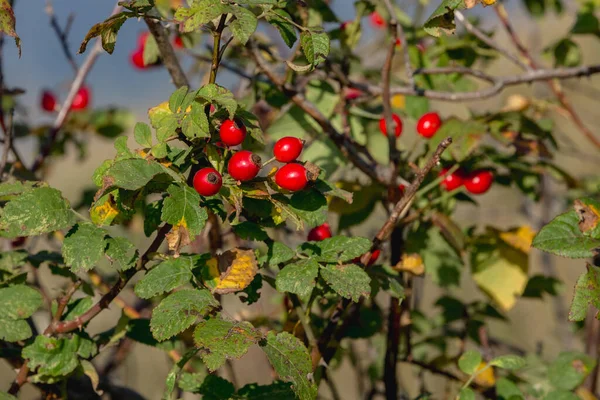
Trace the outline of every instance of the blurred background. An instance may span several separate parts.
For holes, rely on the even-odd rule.
[[[30,124],[51,123],[54,116],[43,112],[39,106],[41,90],[50,88],[64,98],[73,75],[50,23],[43,1],[17,0],[15,6],[18,33],[22,40],[23,53],[20,59],[11,38],[6,38],[1,59],[6,86],[23,88],[26,92],[20,99]],[[494,336],[530,352],[541,351],[542,356],[551,358],[561,349],[581,349],[584,344],[565,317],[575,281],[584,269],[584,262],[543,256],[532,249],[529,274],[554,274],[565,283],[556,301],[523,299],[508,313],[509,323],[493,322],[490,330]],[[171,80],[165,68],[140,71],[132,67],[130,57],[140,33],[147,30],[144,21],[128,20],[120,31],[113,55],[102,53],[86,81],[92,92],[92,107],[117,106],[127,108],[135,117],[127,134],[131,135],[134,121],[147,121],[147,109],[166,100],[173,90]],[[536,229],[567,207],[567,203],[552,201],[553,194],[566,190],[550,181],[547,188],[550,200],[534,206],[509,188],[496,187],[480,199],[481,207],[466,205],[460,207],[454,219],[465,226],[475,223],[505,228],[527,224]],[[87,158],[79,161],[76,149],[66,148],[66,156],[50,163],[46,176],[50,184],[59,189],[73,203],[79,201],[82,190],[91,188],[91,175],[100,162],[114,155],[113,139],[91,135],[83,139],[89,143]],[[135,390],[148,399],[160,399],[170,364],[164,352],[135,343],[132,353],[114,373],[117,383]],[[566,2],[567,9],[560,17],[549,13],[543,20],[532,19],[522,7],[521,1],[505,1],[513,23],[535,58],[548,66],[550,61],[540,56],[544,49],[569,30],[575,17],[576,2]],[[554,131],[561,145],[555,161],[574,176],[597,175],[600,156],[567,119],[556,112]],[[69,14],[75,15],[68,42],[74,54],[89,28],[109,15],[114,5],[111,1],[55,0],[52,6],[60,23],[64,24]],[[571,101],[587,126],[600,135],[596,128],[600,123],[600,77],[566,81],[564,86]],[[502,109],[511,93],[536,98],[552,98],[546,84],[538,84],[514,87],[493,99],[464,104],[434,102],[432,108],[444,116],[469,116],[469,110]],[[249,382],[269,383],[272,379],[266,358],[252,349],[244,358],[233,363],[239,386]],[[380,66],[384,59],[383,32],[373,29],[365,19],[360,55],[366,64]],[[333,376],[345,399],[357,399],[354,371],[343,366]],[[583,51],[583,64],[600,63],[597,39],[577,37]],[[449,290],[454,296],[467,300],[483,296],[464,273],[462,288]],[[182,61],[195,87],[201,84],[207,67],[197,68],[190,57],[181,52]],[[351,0],[332,0],[331,5],[341,21],[355,18]],[[478,8],[467,15],[482,18],[485,30],[495,31],[497,21],[491,10]],[[90,331],[98,332],[106,322],[118,319],[120,312],[115,305],[91,323]],[[264,289],[261,302],[245,311],[277,312],[275,302]],[[491,65],[489,73],[501,75],[520,72],[512,64],[500,59]],[[425,311],[439,295],[439,289],[424,278],[425,296],[421,301]],[[36,142],[24,139],[17,143],[27,164],[35,157]],[[361,230],[353,229],[353,233],[368,236],[379,226],[381,213],[374,213]],[[6,389],[14,377],[14,373],[7,364],[0,362],[0,389]],[[217,83],[234,89],[239,82],[234,75],[221,68]],[[410,389],[414,386],[412,368],[403,365],[400,371],[400,384]],[[413,124],[407,123],[402,139],[408,148],[417,137]],[[22,399],[35,398],[36,390],[28,384],[21,392]],[[414,8],[414,0],[397,2],[410,15]],[[507,47],[512,46],[499,28],[495,39]],[[84,54],[74,56],[79,64],[85,58]],[[37,322],[43,327],[48,322],[38,318]],[[146,239],[140,234],[140,243]],[[264,29],[266,35],[273,33]]]

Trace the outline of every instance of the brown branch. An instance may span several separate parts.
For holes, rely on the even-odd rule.
[[[190,86],[187,78],[181,67],[170,41],[168,32],[159,21],[149,17],[145,17],[144,19],[151,33],[154,37],[158,46],[162,60],[173,81],[174,85],[178,88],[184,86]]]
[[[400,44],[402,49],[406,73],[410,86],[414,87],[415,85],[412,67],[410,61],[410,57],[408,49],[408,45],[403,27],[399,22],[396,17],[396,11],[391,1],[389,0],[383,0],[384,5],[390,15],[389,26],[390,31],[393,37],[393,43],[394,49],[396,46],[396,39],[400,39]]]
[[[57,139],[59,132],[65,123],[70,111],[74,98],[81,87],[86,77],[91,70],[102,50],[101,42],[101,38],[98,38],[81,67],[77,71],[76,75],[72,83],[68,94],[51,128],[46,141],[35,160],[31,170],[34,173],[40,169],[51,152]],[[110,15],[115,15],[123,8],[117,4]]]
[[[400,325],[401,319],[400,300],[393,296],[390,300],[390,306],[388,320],[388,327],[386,347],[386,352],[384,360],[384,374],[383,379],[385,387],[385,395],[387,400],[397,400],[398,396],[397,366],[398,360],[398,354],[400,342]]]
[[[72,297],[82,284],[81,280],[72,283],[67,291],[57,302],[57,309],[52,319],[51,324],[47,328],[44,334],[50,334],[50,327],[59,323],[62,316],[69,302]]]
[[[69,15],[68,23],[64,30],[60,27],[54,11],[53,6],[51,0],[46,0],[46,12],[50,18],[50,22],[51,26],[54,30],[59,40],[64,54],[75,73],[78,71],[78,67],[71,52],[67,41],[67,37],[70,26],[73,19]]]
[[[547,83],[556,97],[559,101],[571,120],[588,140],[594,144],[598,148],[600,148],[600,141],[589,128],[587,128],[567,98],[559,82],[552,78],[560,78],[560,77],[547,77]],[[513,28],[503,4],[500,3],[494,8],[498,17],[509,35],[513,43],[521,54],[527,61],[532,70],[541,71],[541,70],[516,33]]]

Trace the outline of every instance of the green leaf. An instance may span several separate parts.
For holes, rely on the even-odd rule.
[[[290,383],[277,381],[269,385],[259,385],[255,383],[248,384],[244,386],[238,391],[238,395],[247,400],[269,400],[273,399],[282,400],[296,400],[296,396],[292,390]]]
[[[291,14],[282,9],[274,9],[269,12],[266,17],[267,21],[272,25],[277,28],[283,40],[289,48],[292,48],[297,39],[297,35],[296,30],[293,24],[289,23],[288,20],[292,20]]]
[[[512,370],[516,370],[521,368],[526,365],[526,360],[520,356],[512,355],[505,355],[503,356],[496,357],[489,362],[489,365],[498,367],[503,369]]]
[[[228,359],[237,359],[246,354],[250,346],[254,344],[260,339],[260,335],[249,322],[233,322],[224,320],[220,316],[216,316],[208,320],[201,321],[196,327],[194,331],[194,341],[197,347],[201,348],[200,355],[205,364],[210,371],[214,371],[221,367]]]
[[[165,199],[163,205],[161,219],[175,227],[184,227],[189,233],[191,241],[200,233],[204,227],[208,216],[207,212],[205,208],[200,207],[200,196],[194,189],[188,186],[181,186],[173,184],[168,187],[167,191],[170,196]]]
[[[157,43],[155,38],[151,33],[147,37],[143,47],[143,61],[145,66],[150,66],[155,64],[159,62],[160,56],[160,51]]]
[[[78,365],[77,351],[79,347],[79,337],[75,335],[72,339],[63,338],[59,339],[42,335],[38,335],[33,343],[23,348],[22,355],[28,362],[30,368],[34,370],[38,367],[37,373],[40,375],[59,376],[64,376],[75,370]]]
[[[321,269],[321,275],[323,278],[336,293],[343,297],[351,299],[355,302],[358,302],[361,296],[369,297],[371,290],[370,284],[371,280],[367,273],[363,269],[358,266],[353,264],[347,265],[329,265]]]
[[[471,375],[475,373],[482,360],[481,354],[478,352],[473,350],[469,350],[461,355],[458,361],[458,365],[461,371],[469,375]]]
[[[293,194],[290,199],[290,206],[296,214],[300,216],[308,225],[312,227],[320,225],[326,221],[327,215],[327,199],[318,191],[314,189],[310,190],[304,190]]]
[[[578,400],[582,399],[579,396],[572,392],[563,390],[555,390],[550,392],[544,396],[543,400]]]
[[[63,198],[60,191],[47,187],[40,187],[26,192],[12,200],[0,211],[0,233],[4,236],[12,238],[20,236],[33,236],[64,229],[69,227],[75,223],[75,216],[70,207],[68,201]]]
[[[532,246],[543,251],[564,257],[575,258],[586,258],[593,257],[594,254],[592,250],[600,247],[600,240],[583,235],[578,226],[579,220],[578,216],[575,210],[571,210],[558,216],[540,230],[533,240]]]
[[[135,292],[140,298],[148,299],[155,296],[169,291],[185,284],[191,280],[192,276],[191,270],[195,267],[198,258],[191,256],[181,256],[177,258],[172,258],[162,262],[157,266],[151,269],[135,286]]]
[[[227,89],[221,86],[214,84],[207,84],[198,90],[196,94],[198,97],[207,101],[210,103],[214,103],[220,105],[228,111],[230,119],[233,119],[237,110],[238,106],[237,102],[234,97],[232,93]]]
[[[27,262],[28,253],[23,250],[19,250],[15,251],[7,251],[0,253],[0,271],[3,271],[11,273],[15,272],[16,269],[23,265]]]
[[[172,113],[177,113],[185,110],[181,110],[184,101],[188,92],[188,86],[182,86],[175,91],[169,98],[169,108]]]
[[[93,304],[93,298],[88,296],[74,300],[68,304],[67,308],[61,320],[67,321],[71,321],[83,314],[91,308]]]
[[[304,259],[286,266],[279,272],[276,278],[276,287],[279,292],[287,292],[296,294],[302,297],[308,296],[312,291],[316,284],[316,280],[319,270],[319,264],[315,261],[311,259]]]
[[[593,9],[578,12],[576,21],[571,29],[571,33],[576,34],[591,34],[598,35],[600,32],[600,23],[598,19],[594,14]]]
[[[161,302],[153,311],[151,322],[151,330],[155,338],[160,341],[165,340],[177,334],[190,327],[199,317],[203,317],[206,313],[215,308],[219,307],[219,304],[210,292],[204,289],[198,289],[196,290],[182,290],[174,293],[165,298]]]
[[[71,268],[71,272],[86,271],[92,269],[103,255],[107,243],[105,239],[106,233],[103,229],[97,227],[90,223],[82,223],[74,226],[65,237],[63,244],[63,255],[66,265]]]
[[[563,352],[548,366],[548,380],[556,389],[572,390],[579,386],[583,382],[590,372],[594,369],[596,362],[593,358],[583,353],[574,352]]]
[[[199,0],[193,2],[189,8],[181,7],[176,10],[175,15],[175,20],[183,23],[183,32],[189,32],[199,30],[203,25],[207,24],[221,15],[230,11],[230,6],[223,4],[218,0]]]
[[[115,268],[120,271],[125,271],[135,266],[139,258],[139,253],[135,247],[127,238],[121,237],[116,237],[114,238],[109,238],[107,241],[106,255]]]
[[[518,398],[524,398],[523,394],[515,383],[504,377],[502,377],[497,380],[496,385],[496,393],[499,399],[508,400],[515,396],[515,400]]]
[[[439,6],[435,10],[424,24],[424,30],[429,34],[436,37],[440,36],[442,32],[449,34],[453,34],[455,29],[454,14],[454,10],[465,8],[464,0],[443,0]]]
[[[85,52],[88,43],[92,38],[100,36],[102,41],[102,47],[107,53],[112,54],[115,46],[118,32],[125,21],[130,17],[135,16],[135,14],[131,12],[125,11],[112,16],[106,20],[93,26],[88,32],[81,44],[78,52],[81,53]]]
[[[228,400],[233,397],[235,392],[235,388],[233,384],[225,379],[215,375],[207,375],[198,392],[198,393],[202,395],[202,400]]]
[[[468,388],[462,388],[459,393],[457,397],[458,397],[458,400],[475,400],[476,398],[475,393],[472,389]]]
[[[273,331],[269,332],[265,341],[260,343],[271,364],[281,379],[292,384],[292,388],[300,400],[312,400],[316,399],[317,393],[317,388],[310,378],[312,375],[312,364],[310,356],[307,349],[299,339],[285,331],[276,335]]]
[[[107,169],[103,178],[103,187],[106,191],[107,189],[120,188],[130,190],[136,190],[145,186],[156,176],[160,174],[168,174],[172,176],[167,168],[155,161],[148,160],[137,158],[117,161],[111,167]]]
[[[0,340],[11,342],[15,342],[25,340],[32,336],[32,331],[29,325],[26,320],[22,319],[17,320],[13,320],[0,318]],[[1,394],[0,399],[2,399]]]
[[[472,120],[463,120],[455,118],[448,118],[442,125],[433,137],[429,141],[430,157],[439,144],[447,137],[451,137],[453,141],[452,146],[444,153],[442,158],[454,162],[461,162],[469,158],[479,146],[480,143],[488,130],[488,126],[478,121]]]
[[[191,109],[184,119],[181,128],[185,136],[191,139],[196,138],[210,137],[209,123],[203,107],[200,103],[195,102],[191,105]]]
[[[19,58],[21,55],[21,46],[20,44],[21,40],[16,32],[15,27],[16,22],[13,10],[11,6],[11,2],[8,0],[0,0],[0,33],[6,34],[15,38],[15,42],[19,53]]]
[[[39,184],[39,182],[27,181],[22,182],[20,181],[8,181],[0,183],[0,200],[5,201],[10,200],[15,196],[21,194],[34,188],[36,184]]]
[[[232,228],[237,236],[242,239],[247,240],[265,241],[269,239],[268,234],[262,229],[260,225],[253,222],[245,221],[241,223],[233,226]]]
[[[258,25],[258,21],[255,15],[249,10],[243,7],[233,6],[232,12],[235,17],[235,19],[230,22],[229,27],[234,37],[244,45],[246,44],[250,37],[255,31]]]
[[[581,49],[577,43],[572,40],[568,38],[564,38],[557,43],[554,47],[546,51],[552,51],[554,58],[554,67],[575,67],[580,65],[582,61],[582,53]]]
[[[295,252],[284,244],[280,242],[272,242],[269,246],[268,252],[266,256],[266,260],[270,266],[277,266],[278,264],[286,262],[290,260],[295,256]]]
[[[152,147],[152,134],[150,128],[147,124],[141,122],[137,122],[134,128],[134,137],[137,143],[142,146],[148,148]]]
[[[574,290],[574,294],[568,317],[570,321],[583,321],[586,317],[590,305],[591,305],[600,310],[600,268],[589,264],[587,266],[587,272],[581,275],[577,282]]]
[[[300,36],[301,44],[304,54],[308,62],[314,66],[316,66],[326,59],[329,54],[330,48],[330,43],[329,36],[325,33],[311,30],[307,30],[302,32]]]
[[[369,239],[358,237],[335,236],[319,242],[308,242],[301,245],[300,250],[304,253],[313,257],[317,262],[336,263],[341,263],[349,261],[361,256],[365,253],[370,250],[372,244]]]
[[[175,363],[166,378],[165,390],[163,394],[163,399],[171,399],[172,394],[175,388],[175,384],[177,381],[182,369],[189,360],[196,355],[199,349],[189,349],[186,353],[177,363]]]
[[[25,319],[31,316],[42,304],[42,296],[38,291],[25,285],[16,285],[4,288],[0,288],[0,319],[16,320],[21,319]]]

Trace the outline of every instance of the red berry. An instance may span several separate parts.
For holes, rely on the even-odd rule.
[[[55,111],[57,105],[57,101],[56,97],[53,92],[46,90],[42,92],[41,103],[41,107],[44,111],[51,112]]]
[[[417,124],[417,132],[422,136],[426,138],[430,138],[434,136],[437,131],[440,127],[442,123],[440,116],[435,112],[430,112],[421,116]]]
[[[284,163],[288,163],[297,159],[302,151],[304,142],[296,137],[283,137],[275,143],[273,152],[275,157],[277,161]]]
[[[475,194],[482,194],[488,191],[493,183],[494,177],[492,172],[488,170],[478,170],[469,174],[466,178],[464,183],[465,187],[470,193]]]
[[[445,175],[450,168],[444,168],[438,176],[446,176],[440,185],[448,192],[452,191],[458,188],[464,184],[464,180],[462,174],[458,171],[453,172],[449,175]]]
[[[73,100],[71,107],[72,110],[82,110],[86,109],[89,104],[90,100],[90,90],[86,86],[82,86],[76,94]]]
[[[372,26],[378,29],[383,28],[386,24],[386,23],[382,16],[376,11],[372,13],[371,13],[369,17]]]
[[[222,177],[216,169],[210,167],[206,167],[201,169],[194,175],[193,182],[194,189],[202,196],[212,196],[218,193],[222,186]]]
[[[184,44],[183,40],[181,36],[178,35],[174,37],[173,43],[175,48],[177,48],[181,49],[185,47]]]
[[[275,182],[281,187],[287,190],[292,191],[299,191],[305,188],[308,182],[307,171],[303,165],[296,163],[289,163],[280,168],[275,175]]]
[[[398,191],[399,190],[401,196],[404,195],[404,194],[406,187],[404,184],[400,184],[398,187]]]
[[[345,21],[340,24],[340,30],[345,30],[347,26],[351,23],[353,22],[351,21]]]
[[[401,47],[401,45],[402,43],[400,38],[396,38],[395,43],[396,46]]]
[[[219,130],[220,138],[223,143],[228,146],[235,146],[241,144],[244,140],[246,136],[246,128],[241,122],[237,122],[233,120],[225,120],[221,125]]]
[[[330,229],[329,223],[325,223],[321,225],[314,228],[310,230],[307,239],[310,241],[321,241],[332,237],[332,233]]]
[[[346,88],[345,91],[345,99],[348,100],[353,100],[361,96],[362,94],[363,93],[359,90],[354,88]]]
[[[261,161],[260,157],[247,150],[242,150],[234,154],[229,161],[228,166],[228,172],[235,180],[242,181],[247,181],[256,177],[261,167]]]
[[[380,249],[377,249],[372,252],[372,253],[369,261],[367,265],[367,266],[371,266],[372,265],[376,262],[379,257],[381,252]]]
[[[392,117],[395,124],[395,136],[399,138],[402,132],[403,126],[402,122],[400,118],[397,114],[393,114]],[[380,130],[383,134],[387,136],[387,128],[385,120],[385,118],[380,118],[379,123]]]
[[[147,67],[144,61],[143,52],[144,52],[143,48],[139,48],[132,53],[131,54],[131,61],[132,65],[138,69],[142,70],[147,69]]]

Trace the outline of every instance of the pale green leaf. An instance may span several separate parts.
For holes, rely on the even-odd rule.
[[[3,288],[0,288],[0,319],[16,320],[30,317],[42,304],[42,297],[39,291],[26,285],[16,285]]]
[[[578,227],[579,219],[575,210],[571,210],[556,217],[549,223],[542,228],[535,237],[533,241],[532,246],[543,251],[565,257],[574,258],[588,258],[594,255],[592,250],[596,248],[600,248],[600,240],[588,236],[584,236]]]
[[[318,275],[319,268],[319,264],[315,261],[311,259],[305,259],[285,266],[278,274],[276,280],[276,287],[279,292],[287,292],[296,294],[302,297],[309,295],[312,291],[316,284],[316,279]]]
[[[170,195],[164,201],[162,211],[161,219],[166,222],[174,226],[179,226],[187,229],[192,241],[194,236],[199,234],[204,227],[208,216],[207,212],[205,208],[200,207],[200,196],[194,189],[188,186],[180,186],[172,184],[168,187],[167,191]]]
[[[191,270],[195,267],[198,257],[181,256],[177,258],[172,258],[162,262],[157,266],[151,269],[135,286],[135,293],[142,298],[147,299],[166,292],[188,283],[192,277]]]
[[[105,239],[106,231],[90,223],[82,223],[74,226],[65,237],[62,250],[65,263],[74,272],[83,270],[86,271],[93,268],[103,255],[106,248],[107,243]]]
[[[234,37],[244,45],[246,44],[252,34],[253,34],[257,27],[258,21],[255,15],[249,10],[243,7],[233,6],[232,11],[235,19],[230,22],[229,27]]]
[[[321,269],[321,276],[336,293],[343,297],[351,299],[355,302],[358,302],[361,296],[369,297],[371,290],[370,284],[371,280],[367,273],[363,269],[358,266],[353,264],[347,265],[329,265]]]
[[[458,361],[458,365],[461,371],[469,375],[474,374],[482,361],[481,353],[473,350],[469,350],[461,355]]]
[[[26,320],[22,319],[16,320],[4,319],[0,318],[0,340],[8,342],[15,342],[25,340],[32,336],[32,331],[29,325]],[[0,399],[2,398],[0,395]]]
[[[28,361],[29,367],[33,370],[37,369],[38,374],[42,375],[57,376],[61,376],[66,375],[75,370],[78,365],[77,353],[79,346],[79,337],[75,336],[69,339],[65,338],[59,339],[42,335],[38,335],[33,343],[23,348],[22,355]]]

